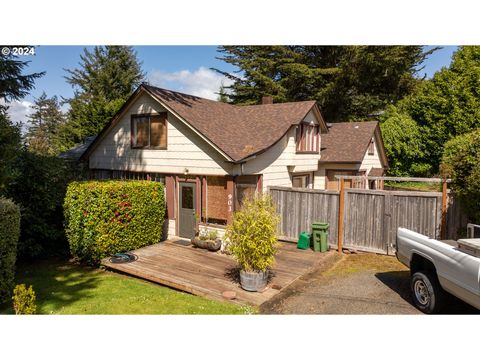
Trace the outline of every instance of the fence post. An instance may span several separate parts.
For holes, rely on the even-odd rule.
[[[343,251],[342,246],[343,248],[343,229],[344,207],[344,180],[343,176],[340,180],[340,184],[339,205],[339,209],[338,230],[338,252],[341,254]]]
[[[444,240],[446,239],[446,222],[447,202],[447,183],[446,178],[443,179],[442,194],[442,198],[441,219],[441,239]]]

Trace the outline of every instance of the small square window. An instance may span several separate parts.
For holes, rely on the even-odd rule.
[[[166,112],[158,115],[132,115],[131,122],[131,126],[132,148],[140,148],[163,149],[167,149],[167,125],[166,121],[167,117]]]

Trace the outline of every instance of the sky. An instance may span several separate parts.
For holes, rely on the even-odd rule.
[[[233,66],[215,58],[220,56],[216,46],[134,46],[148,82],[152,85],[211,99],[216,99],[220,84],[229,85],[231,81],[210,68],[216,68],[229,73],[239,70]],[[23,131],[26,131],[27,116],[32,113],[31,106],[35,99],[39,97],[44,90],[49,97],[56,95],[60,98],[69,98],[73,96],[73,88],[65,81],[66,69],[73,69],[79,67],[80,56],[83,52],[84,46],[39,46],[35,48],[36,54],[21,57],[29,62],[28,68],[26,68],[25,73],[39,72],[46,71],[44,76],[36,80],[35,87],[22,101],[10,104],[9,114],[14,123],[21,123]],[[449,65],[456,46],[443,46],[443,48],[433,53],[424,63],[424,68],[419,72],[419,76],[431,78],[435,72]],[[93,47],[86,46],[87,50]],[[66,104],[63,109],[66,110]]]

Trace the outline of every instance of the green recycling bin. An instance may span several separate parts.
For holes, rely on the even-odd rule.
[[[297,248],[300,249],[306,249],[310,248],[310,242],[311,236],[309,233],[305,232],[301,232],[299,236],[299,239],[297,243]]]
[[[321,252],[326,252],[328,249],[328,234],[329,224],[327,223],[315,222],[317,223],[312,223],[312,237],[313,247],[314,251]]]

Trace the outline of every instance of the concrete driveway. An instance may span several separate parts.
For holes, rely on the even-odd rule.
[[[409,270],[394,257],[371,254],[344,254],[333,256],[331,262],[312,273],[305,275],[269,301],[261,306],[260,311],[265,314],[422,314],[412,304],[409,285],[410,281]],[[479,311],[457,299],[450,299],[444,313],[457,314],[478,314]]]

